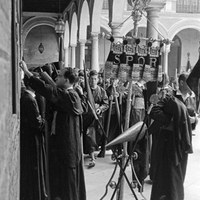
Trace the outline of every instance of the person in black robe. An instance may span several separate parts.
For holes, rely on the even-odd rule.
[[[61,70],[56,79],[56,84],[54,85],[48,84],[38,78],[34,77],[32,73],[29,71],[25,62],[21,60],[20,66],[25,73],[29,78],[30,83],[32,88],[41,95],[53,103],[55,111],[52,123],[52,129],[55,129],[54,136],[54,156],[50,157],[49,165],[50,175],[50,185],[51,199],[53,200],[57,199],[62,200],[85,200],[86,196],[84,174],[82,162],[81,135],[81,127],[80,123],[83,110],[80,98],[76,91],[73,89],[73,85],[76,79],[76,75],[72,68],[65,68]]]
[[[36,144],[36,140],[40,137],[42,128],[43,126],[43,122],[39,112],[39,108],[35,96],[36,96],[34,90],[29,86],[29,82],[28,77],[24,76],[24,87],[22,89],[20,101],[20,117],[21,115],[20,122],[20,200],[28,200],[26,199],[33,200],[44,199],[44,196],[42,195],[40,185],[39,187],[40,176],[38,176],[39,169],[38,166],[38,147]]]
[[[157,94],[159,99],[163,99],[166,95],[172,95],[174,94],[174,90],[173,89],[169,84],[169,78],[167,74],[165,73],[162,74],[162,79],[159,83],[158,81],[158,87],[154,89],[158,90],[157,91]],[[155,147],[157,146],[157,135],[158,131],[155,131],[155,133],[151,134],[151,145],[150,162],[150,169],[149,173],[150,181],[151,183],[153,180],[155,169],[154,165],[157,161],[156,152],[154,151],[156,151]]]
[[[186,108],[184,104],[174,96],[169,96],[167,95],[164,99],[159,101],[157,105],[153,107],[150,116],[154,121],[152,125],[150,126],[149,131],[157,134],[157,141],[155,145],[155,151],[157,160],[154,165],[155,169],[151,194],[151,200],[184,200],[184,186],[183,186],[185,177],[188,157],[188,153],[192,153],[192,141],[191,126],[189,116]],[[155,130],[152,130],[154,126]]]

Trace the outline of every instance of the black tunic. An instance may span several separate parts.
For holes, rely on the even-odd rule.
[[[35,139],[36,135],[40,136],[40,130],[42,123],[39,113],[39,110],[38,105],[36,100],[30,93],[25,90],[22,94],[20,101],[20,108],[21,106],[20,113],[20,168],[20,200],[37,200],[39,199],[38,178],[37,158],[36,141]]]
[[[50,179],[50,184],[51,198],[53,199],[57,197],[61,198],[63,200],[85,200],[86,198],[84,175],[82,163],[81,138],[80,118],[83,111],[80,99],[76,91],[72,89],[66,90],[55,87],[53,87],[34,77],[30,77],[31,87],[37,92],[48,100],[52,102],[57,113],[56,117],[55,130],[55,135],[51,135],[50,138],[49,154],[50,159],[49,163]]]

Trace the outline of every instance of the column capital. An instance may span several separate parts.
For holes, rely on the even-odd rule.
[[[76,63],[76,59],[75,57],[76,55],[76,51],[75,53],[76,49],[76,44],[71,44],[71,67],[74,68],[75,68]]]
[[[164,8],[165,4],[166,6],[166,2],[158,0],[151,0],[150,4],[149,4],[145,10],[147,11],[145,12],[160,12],[161,9]]]
[[[68,50],[70,46],[66,46],[65,45],[64,50]]]
[[[165,53],[169,53],[170,51],[171,44],[166,45],[165,43],[162,49],[162,52]]]
[[[114,41],[115,43],[119,41],[120,41],[121,43],[122,39],[120,31],[122,26],[122,24],[118,22],[117,23],[113,22],[112,21],[109,25],[111,29],[112,36],[113,36],[115,40]]]
[[[109,24],[108,24],[111,29],[120,29],[121,28],[123,24],[120,22],[109,22]]]
[[[70,47],[77,47],[77,44],[70,44]]]
[[[98,37],[100,33],[98,32],[91,32],[91,34],[92,38],[97,37]]]
[[[80,39],[79,42],[81,44],[85,44],[87,40],[85,39]]]

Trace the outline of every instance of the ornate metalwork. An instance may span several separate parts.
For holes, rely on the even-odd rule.
[[[132,17],[133,21],[140,21],[142,17],[142,13],[141,12],[147,7],[151,0],[127,0],[129,5],[132,6],[133,10],[132,11]]]

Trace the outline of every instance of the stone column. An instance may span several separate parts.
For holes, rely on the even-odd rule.
[[[160,9],[156,7],[149,7],[146,9],[147,15],[147,17],[149,21],[147,21],[147,38],[158,39],[158,33],[155,29],[159,30],[158,29],[158,23],[159,13]],[[156,46],[157,45],[156,43],[152,44]]]
[[[68,66],[71,67],[71,46],[69,46],[68,49]]]
[[[168,74],[168,55],[170,51],[170,46],[172,45],[168,44],[169,45],[164,44],[163,51],[164,56],[163,59],[163,72],[167,74]]]
[[[120,23],[115,23],[113,22],[109,24],[110,28],[111,28],[112,36],[114,37],[114,41],[115,43],[119,41],[119,42],[123,42],[121,41],[123,40],[120,32],[121,27]]]
[[[67,67],[68,67],[69,63],[68,58],[69,60],[69,49],[67,47],[65,50],[65,55],[64,59],[65,57],[64,66]]]
[[[79,65],[81,70],[85,69],[84,68],[83,63],[83,60],[85,63],[85,46],[86,40],[81,40],[79,41],[80,49],[80,61]]]
[[[92,52],[91,65],[91,69],[96,70],[98,72],[100,70],[99,67],[99,50],[98,46],[99,48],[98,41],[99,43],[98,38],[98,33],[93,33],[91,34],[92,38]]]
[[[76,67],[76,56],[75,58],[76,52],[75,54],[76,50],[76,45],[71,45],[71,67],[74,68]]]
[[[166,3],[164,1],[156,0],[151,0],[150,3],[146,9],[148,21],[147,22],[147,37],[155,39],[158,39],[158,32],[155,30],[158,30],[158,22],[159,14],[161,9],[164,8],[164,7]],[[156,42],[153,45],[157,46]]]

